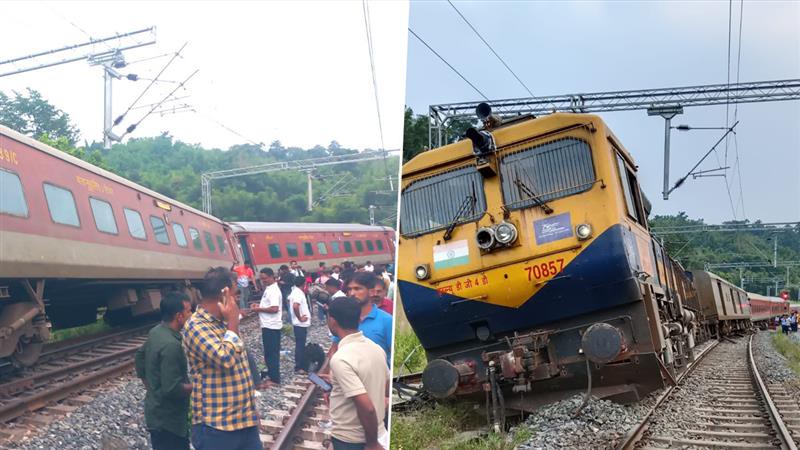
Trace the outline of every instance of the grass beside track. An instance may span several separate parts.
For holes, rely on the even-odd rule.
[[[772,342],[775,348],[786,358],[791,369],[796,375],[800,376],[800,345],[797,340],[790,338],[790,337],[779,332],[774,332],[772,338]]]
[[[396,335],[394,342],[393,366],[395,375],[403,373],[404,374],[418,372],[423,370],[427,361],[425,352],[421,347],[417,348],[420,344],[419,340],[412,331],[402,331]],[[400,369],[405,360],[405,367]]]
[[[103,319],[99,319],[94,323],[72,328],[53,330],[51,336],[50,342],[53,343],[83,336],[96,334],[110,330],[112,328]]]
[[[486,420],[482,409],[475,410],[472,404],[438,404],[412,412],[392,415],[391,436],[391,450],[417,450],[426,449],[449,450],[511,450],[531,436],[528,431],[518,431],[513,434],[502,435],[491,433],[476,434],[473,430],[486,429]]]

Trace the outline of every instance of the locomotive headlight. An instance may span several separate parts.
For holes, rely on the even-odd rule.
[[[475,237],[477,245],[480,249],[485,251],[491,249],[495,244],[495,231],[491,228],[484,227],[479,229],[476,233]]]
[[[429,268],[427,264],[419,264],[415,269],[415,274],[417,279],[420,280],[424,280],[428,278],[429,276]]]
[[[502,222],[496,226],[495,231],[495,238],[499,244],[507,245],[512,243],[516,240],[518,232],[516,228],[513,224],[506,222]]]
[[[591,224],[585,223],[583,224],[579,224],[576,228],[576,235],[579,240],[585,240],[592,236],[592,229]]]

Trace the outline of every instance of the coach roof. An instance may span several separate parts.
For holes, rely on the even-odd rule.
[[[234,232],[337,232],[393,232],[394,230],[388,227],[357,224],[327,223],[285,223],[263,222],[231,222],[229,224]]]
[[[0,134],[67,162],[74,165],[121,184],[148,195],[154,198],[168,203],[174,206],[196,214],[216,222],[223,223],[220,219],[203,212],[137,184],[113,173],[93,165],[60,150],[54,148],[22,134],[6,126],[0,125]]]

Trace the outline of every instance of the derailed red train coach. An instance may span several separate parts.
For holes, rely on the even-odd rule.
[[[229,266],[240,257],[230,227],[218,219],[4,127],[0,126],[0,292],[0,359],[9,358],[18,365],[27,365],[36,360],[44,342],[48,339],[50,326],[65,327],[95,322],[98,307],[106,306],[108,318],[114,323],[157,310],[161,297],[169,290],[182,290],[195,296],[192,283],[201,279],[210,266]]]
[[[790,313],[790,302],[779,297],[770,297],[748,292],[747,294],[751,309],[751,321],[765,329],[775,317]]]

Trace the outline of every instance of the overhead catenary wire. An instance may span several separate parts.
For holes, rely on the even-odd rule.
[[[478,93],[484,100],[489,100],[487,96],[482,92],[472,83],[463,75],[456,69],[444,58],[437,52],[426,42],[419,36],[409,27],[408,29],[411,34],[415,37],[443,62],[464,81]]]
[[[169,60],[157,75],[150,82],[139,95],[123,113],[114,120],[114,125],[121,123],[124,118],[135,106],[153,85],[158,81],[160,77],[172,63],[180,54],[183,50],[188,44],[186,41],[178,51],[174,53],[173,57]],[[179,86],[183,84],[180,82]]]
[[[143,121],[158,108],[179,89],[185,85],[195,74],[199,72],[199,69],[197,69],[189,75],[186,79],[179,84],[166,96],[162,100],[156,104],[140,119],[135,123],[127,127],[126,131],[120,136],[120,140],[126,135],[132,133],[138,126]]]
[[[735,128],[739,123],[738,121],[732,125],[714,145],[709,151],[705,153],[703,157],[689,170],[686,175],[677,180],[675,184],[667,193],[670,193],[682,185],[686,180],[702,163],[713,151],[714,153],[716,149],[730,133],[733,133]]]
[[[520,78],[509,66],[503,59],[487,41],[453,3],[451,0],[447,1],[461,18],[472,30],[497,58],[509,72],[522,86],[531,97],[535,96],[525,83]]]
[[[229,132],[243,139],[249,143],[256,146],[263,148],[264,144],[255,141],[228,126],[211,116],[203,112],[193,108],[193,111],[203,117],[219,126]]]
[[[380,106],[377,80],[375,66],[374,55],[369,8],[367,0],[362,0],[362,7],[364,15],[366,36],[367,40],[369,54],[370,64],[376,107],[377,116],[381,146],[381,150],[385,149],[384,135],[382,125],[381,111]],[[388,164],[385,157],[383,160],[384,168],[384,175],[389,179],[389,173]],[[387,180],[391,188],[391,180]]]
[[[747,218],[744,201],[743,190],[743,181],[741,175],[741,165],[739,161],[738,136],[734,134],[734,144],[736,159],[736,164],[740,195],[740,201],[742,212],[742,217],[746,219]],[[742,32],[743,14],[743,4],[744,0],[740,0],[740,14],[739,33],[737,49],[736,78],[736,83],[738,86],[740,79],[741,55]],[[734,110],[734,121],[738,120],[738,102],[736,102]]]
[[[727,70],[726,75],[727,79],[726,102],[725,127],[730,127],[730,120],[729,116],[730,110],[730,80],[731,44],[732,22],[732,0],[729,0],[728,35],[727,58]],[[736,208],[735,208],[730,187],[730,183],[727,174],[727,169],[723,173],[723,178],[727,195],[729,200],[733,220],[737,220]],[[721,167],[727,167],[728,157],[728,146],[729,142],[728,133],[726,133],[725,142],[724,163]]]

